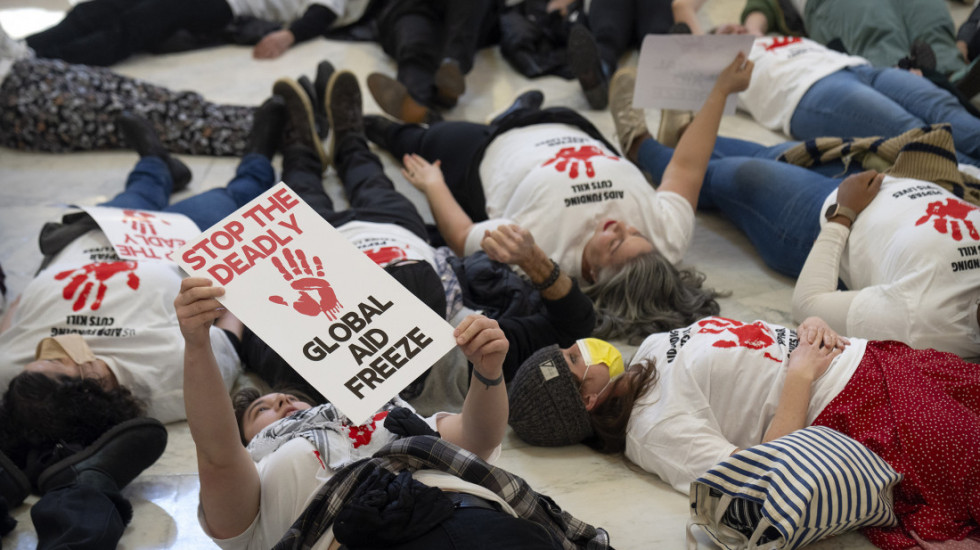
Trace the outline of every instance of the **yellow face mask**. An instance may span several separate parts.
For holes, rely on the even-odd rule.
[[[42,339],[37,346],[35,358],[39,360],[46,359],[57,359],[65,357],[69,358],[77,364],[81,364],[97,360],[95,355],[81,336],[76,334],[66,334]]]
[[[624,362],[621,353],[611,344],[603,340],[595,338],[580,339],[576,342],[582,357],[586,365],[603,363],[608,366],[610,380],[624,373]]]

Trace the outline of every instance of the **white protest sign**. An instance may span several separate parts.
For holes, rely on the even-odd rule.
[[[754,40],[752,35],[647,35],[643,42],[639,59],[633,107],[698,111],[702,107],[721,71],[731,63],[739,51],[749,54]],[[734,114],[737,100],[733,93],[726,102],[725,114]]]
[[[192,276],[209,278],[227,289],[220,301],[350,419],[358,423],[365,420],[454,346],[453,328],[350,243],[282,182],[192,240],[174,255],[179,265]]]
[[[181,214],[97,206],[79,206],[95,220],[112,245],[119,257],[126,260],[135,260],[172,261],[171,255],[174,251],[199,235],[201,231],[192,220]]]

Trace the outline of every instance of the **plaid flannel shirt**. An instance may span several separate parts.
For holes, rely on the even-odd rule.
[[[317,493],[307,508],[275,546],[273,550],[310,549],[332,524],[338,513],[360,484],[376,469],[381,468],[397,473],[406,470],[434,469],[452,474],[466,481],[485,487],[499,496],[513,508],[518,516],[542,525],[568,549],[602,550],[610,548],[608,533],[576,519],[562,510],[549,498],[536,492],[521,478],[487,463],[472,453],[434,436],[416,436],[399,439],[382,448],[371,458],[360,460],[338,471]]]

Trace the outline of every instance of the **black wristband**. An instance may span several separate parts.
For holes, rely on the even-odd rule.
[[[532,286],[534,289],[539,291],[544,290],[556,283],[560,275],[560,269],[558,264],[552,258],[551,260],[553,268],[549,276],[546,280],[541,283],[534,283],[532,280]]]
[[[487,378],[481,374],[475,366],[472,368],[472,373],[477,379],[479,381],[485,385],[487,390],[492,386],[498,385],[502,383],[504,379],[503,373],[495,379],[491,379]]]

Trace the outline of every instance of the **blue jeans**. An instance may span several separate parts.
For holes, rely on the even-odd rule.
[[[270,188],[275,182],[275,173],[269,160],[262,155],[253,153],[241,158],[235,177],[223,188],[212,189],[170,205],[169,201],[173,186],[170,174],[164,161],[157,157],[148,156],[140,159],[129,175],[124,191],[101,205],[122,208],[179,213],[191,219],[201,230],[205,230]]]
[[[796,166],[772,160],[791,143],[768,148],[752,142],[728,138],[719,138],[699,196],[699,208],[719,211],[745,234],[768,266],[785,275],[797,278],[820,230],[819,222],[823,201],[839,185],[840,180]],[[674,151],[651,138],[640,144],[637,164],[659,182]],[[840,172],[843,166],[838,163],[833,168]]]
[[[936,123],[948,122],[952,124],[952,131],[960,162],[980,166],[980,120],[967,112],[952,94],[936,86],[928,80],[899,69],[882,69],[865,65],[843,69],[821,79],[808,90],[798,104],[791,120],[790,129],[794,138],[803,140],[826,136],[858,137],[875,136],[893,137],[908,130]]]

